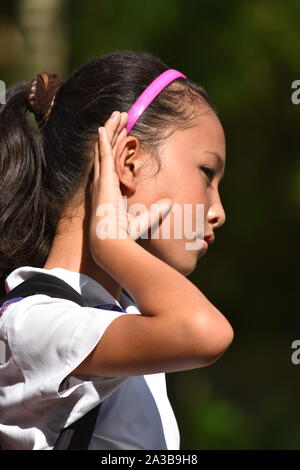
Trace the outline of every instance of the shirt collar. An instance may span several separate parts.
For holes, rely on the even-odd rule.
[[[125,308],[125,310],[134,313],[140,313],[137,308],[136,304],[121,290],[120,299],[122,305],[100,284],[89,276],[81,273],[72,271],[62,268],[57,268],[47,269],[28,266],[24,266],[16,269],[8,275],[5,281],[5,289],[7,293],[24,281],[38,273],[47,273],[55,275],[69,284],[80,294],[90,302],[92,306],[97,306],[101,304],[113,304]]]

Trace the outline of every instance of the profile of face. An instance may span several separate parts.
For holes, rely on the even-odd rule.
[[[159,153],[161,168],[157,175],[153,176],[153,171],[145,161],[154,162],[140,147],[136,138],[131,136],[127,136],[127,145],[120,149],[117,167],[121,185],[122,194],[127,196],[127,206],[129,210],[132,205],[143,204],[149,207],[160,199],[169,198],[174,202],[172,209],[156,230],[149,230],[147,236],[136,240],[139,245],[186,276],[194,270],[200,257],[206,253],[208,246],[201,241],[211,236],[208,245],[214,240],[214,230],[222,226],[225,221],[225,214],[219,194],[219,183],[224,173],[225,165],[225,138],[223,128],[216,114],[211,110],[204,110],[195,117],[193,127],[185,129],[177,129],[164,141]]]

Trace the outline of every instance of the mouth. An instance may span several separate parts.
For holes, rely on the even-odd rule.
[[[207,241],[204,240],[203,243],[203,247],[202,245],[201,251],[207,251],[208,249],[208,245]]]
[[[207,247],[215,241],[215,236],[212,232],[211,234],[206,235],[205,234],[204,239],[198,235],[197,234],[196,239],[204,241],[203,242],[203,247],[209,248]]]
[[[206,240],[207,245],[208,245],[212,244],[215,240],[215,235],[212,233],[207,235],[204,238],[205,242]]]
[[[206,240],[198,238],[197,239],[198,241],[202,241],[201,247],[196,250],[200,253],[206,252],[208,248],[208,244]]]
[[[205,255],[208,249],[208,243],[204,240],[203,239],[203,243],[201,247],[201,249],[200,247],[197,251],[197,257],[199,258]]]

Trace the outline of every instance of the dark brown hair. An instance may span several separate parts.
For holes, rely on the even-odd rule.
[[[127,111],[152,80],[170,67],[148,52],[123,50],[100,56],[74,70],[64,84],[54,74],[40,73],[31,81],[16,82],[6,92],[6,103],[0,108],[0,165],[1,171],[0,198],[0,295],[5,295],[4,280],[9,273],[18,267],[26,265],[42,267],[47,259],[55,234],[57,225],[65,205],[69,203],[86,180],[93,146],[97,138],[97,128],[102,126],[114,110]],[[151,155],[155,156],[163,139],[167,137],[166,131],[190,127],[193,119],[193,104],[200,103],[216,111],[203,88],[189,79],[178,78],[161,92],[140,117],[130,133],[138,138],[142,148],[150,151]],[[31,119],[34,114],[35,122]]]

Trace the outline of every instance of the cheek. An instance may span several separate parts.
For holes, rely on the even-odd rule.
[[[196,268],[197,260],[201,253],[199,249],[192,249],[194,250],[187,249],[186,242],[185,240],[173,240],[151,239],[137,242],[142,246],[142,247],[161,260],[171,266],[179,272],[186,276],[191,273]]]
[[[171,185],[167,186],[165,190],[159,193],[159,198],[170,197],[173,201],[173,209],[168,218],[168,223],[170,226],[170,230],[171,240],[177,244],[193,237],[193,234],[200,234],[203,238],[207,215],[209,208],[209,196],[208,191],[204,184],[198,178],[194,178],[178,186]],[[160,226],[159,235],[161,238],[162,230]]]
[[[162,225],[152,233],[160,238],[151,240],[151,245],[156,248],[164,249],[168,250],[171,242],[173,247],[176,247],[182,254],[182,246],[187,240],[191,240],[193,233],[203,235],[208,209],[208,189],[204,177],[201,176],[201,170],[195,170],[187,172],[185,168],[179,167],[177,172],[174,171],[162,172],[156,177],[144,180],[131,200],[131,202],[141,202],[147,205],[148,208],[160,199],[165,198],[169,198],[173,200],[174,208],[167,218],[164,222],[167,226],[166,230],[170,235],[169,239],[162,239]],[[150,238],[149,232],[147,244],[149,244]],[[177,228],[181,225],[181,230]]]

